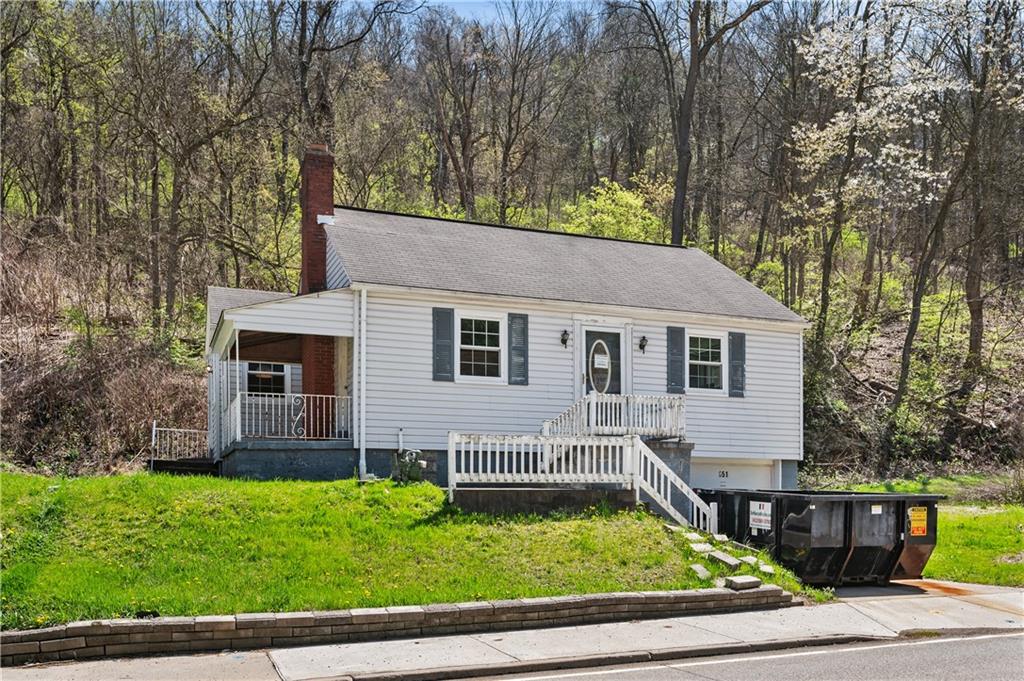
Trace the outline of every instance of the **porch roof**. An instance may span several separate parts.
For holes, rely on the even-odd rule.
[[[296,295],[288,292],[278,292],[214,286],[209,286],[207,296],[206,344],[206,348],[209,349],[222,314],[225,310],[238,307],[288,298]]]

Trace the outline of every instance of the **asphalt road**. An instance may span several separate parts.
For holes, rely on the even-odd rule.
[[[1024,680],[1024,632],[966,637],[950,637],[879,643],[859,644],[685,660],[673,662],[559,671],[487,678],[505,681],[620,681],[625,679],[641,681],[687,681],[691,680],[740,681],[884,681],[897,680],[1002,681]]]

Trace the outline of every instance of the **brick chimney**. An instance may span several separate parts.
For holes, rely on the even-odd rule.
[[[317,222],[320,215],[333,215],[333,183],[334,161],[325,144],[311,144],[306,147],[301,166],[301,236],[302,256],[300,286],[300,294],[315,293],[326,289],[326,234],[323,226]],[[303,393],[315,395],[335,395],[334,366],[335,339],[329,336],[303,335],[302,341]],[[307,435],[314,437],[335,437],[334,413],[327,399],[307,398],[305,424]]]
[[[326,237],[324,229],[317,221],[319,215],[333,215],[334,206],[333,195],[333,183],[334,161],[325,144],[310,144],[306,147],[301,166],[301,227],[302,253],[300,294],[322,291],[326,288]]]

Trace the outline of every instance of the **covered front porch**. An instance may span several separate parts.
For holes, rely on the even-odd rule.
[[[302,345],[309,342],[300,335],[251,331],[239,331],[228,355],[219,361],[211,363],[211,374],[221,395],[219,452],[223,453],[237,443],[253,440],[344,440],[350,447],[353,436],[353,401],[349,384],[352,339],[348,337],[318,338],[314,343],[321,347],[322,361],[334,355],[334,384],[329,391],[312,392],[318,388],[313,371],[324,371],[303,363]]]
[[[301,296],[224,310],[211,343],[208,364],[210,401],[208,438],[211,455],[219,460],[238,449],[247,449],[259,443],[285,443],[299,450],[308,442],[313,449],[351,449],[356,436],[357,401],[355,391],[357,340],[353,331],[353,296],[330,293]]]

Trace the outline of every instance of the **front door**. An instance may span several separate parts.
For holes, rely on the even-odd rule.
[[[585,393],[589,393],[596,388],[599,392],[611,394],[622,394],[622,375],[621,332],[613,331],[586,329],[583,360]]]

